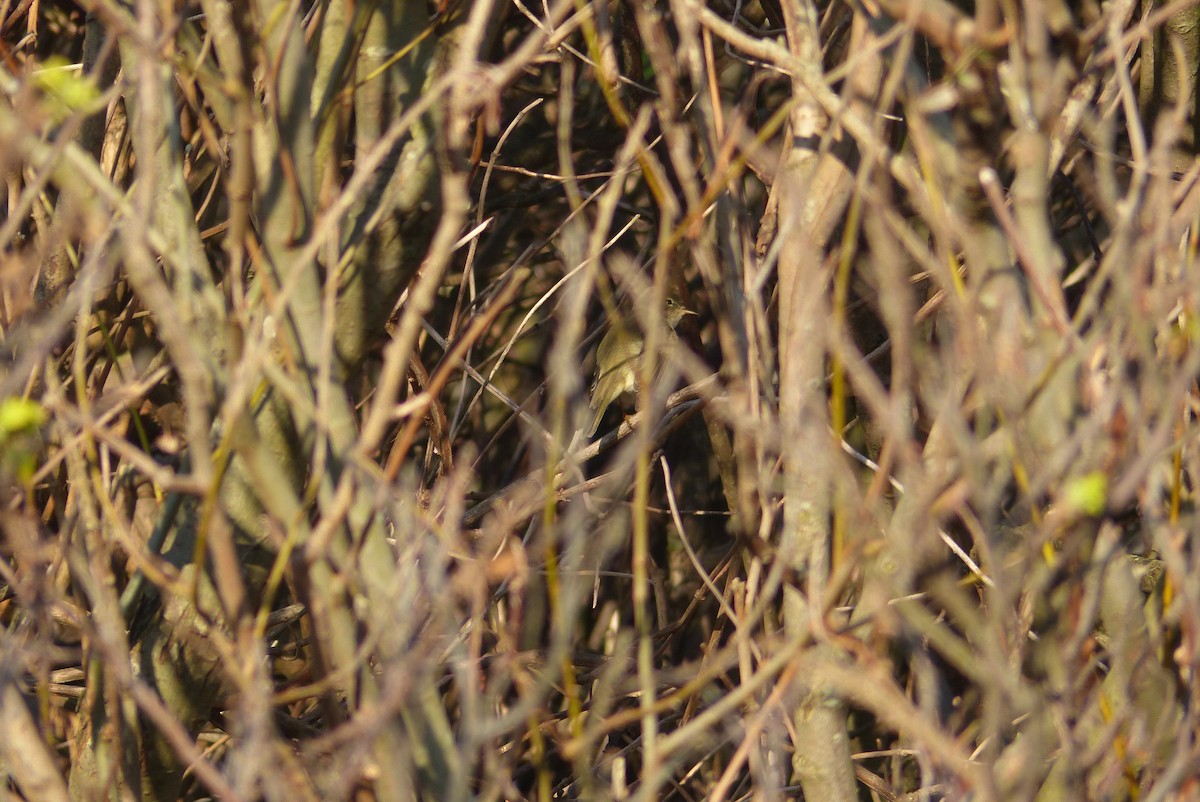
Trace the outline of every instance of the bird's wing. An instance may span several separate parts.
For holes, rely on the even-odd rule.
[[[593,389],[593,398],[597,395],[597,390],[625,385],[624,391],[633,391],[636,373],[632,368],[644,349],[643,339],[637,335],[630,334],[623,337],[605,337],[598,348],[596,357],[597,373]],[[603,370],[599,369],[602,364],[606,366]]]

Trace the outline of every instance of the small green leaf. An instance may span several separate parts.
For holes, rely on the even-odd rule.
[[[1104,512],[1107,503],[1108,477],[1103,471],[1095,471],[1067,482],[1064,492],[1064,499],[1071,507],[1092,516],[1099,516]]]
[[[37,402],[29,399],[17,397],[12,397],[0,402],[0,441],[18,433],[27,432],[37,429],[45,423],[47,417],[44,408]]]
[[[83,77],[80,71],[61,57],[53,57],[43,62],[42,68],[34,74],[37,85],[60,107],[52,110],[56,117],[64,117],[73,112],[85,109],[93,103],[100,96],[100,92],[92,81]]]

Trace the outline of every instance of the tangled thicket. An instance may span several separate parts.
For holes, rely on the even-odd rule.
[[[0,5],[0,204],[0,797],[31,800],[641,799],[1199,799],[1200,549],[1193,489],[1200,472],[1195,406],[1200,358],[1196,75],[1200,48],[1195,2],[815,0],[473,0],[247,0],[4,0]],[[634,400],[607,413],[595,443],[584,437],[596,341],[621,317],[648,334]],[[693,310],[672,345],[656,321],[669,294]]]

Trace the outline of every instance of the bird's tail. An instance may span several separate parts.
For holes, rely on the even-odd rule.
[[[607,405],[605,405],[596,410],[593,418],[589,426],[586,431],[587,438],[590,439],[594,436],[605,413]]]

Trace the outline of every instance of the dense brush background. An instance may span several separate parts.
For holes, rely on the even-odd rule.
[[[0,0],[0,594],[0,798],[7,800],[654,800],[1199,800],[1200,539],[1193,488],[1200,477],[1197,97],[1200,15],[1196,2],[1016,0],[474,0]],[[654,335],[635,403],[609,410],[594,443],[582,438],[597,339],[621,316],[652,332],[667,294],[699,313],[679,327],[679,348]]]

